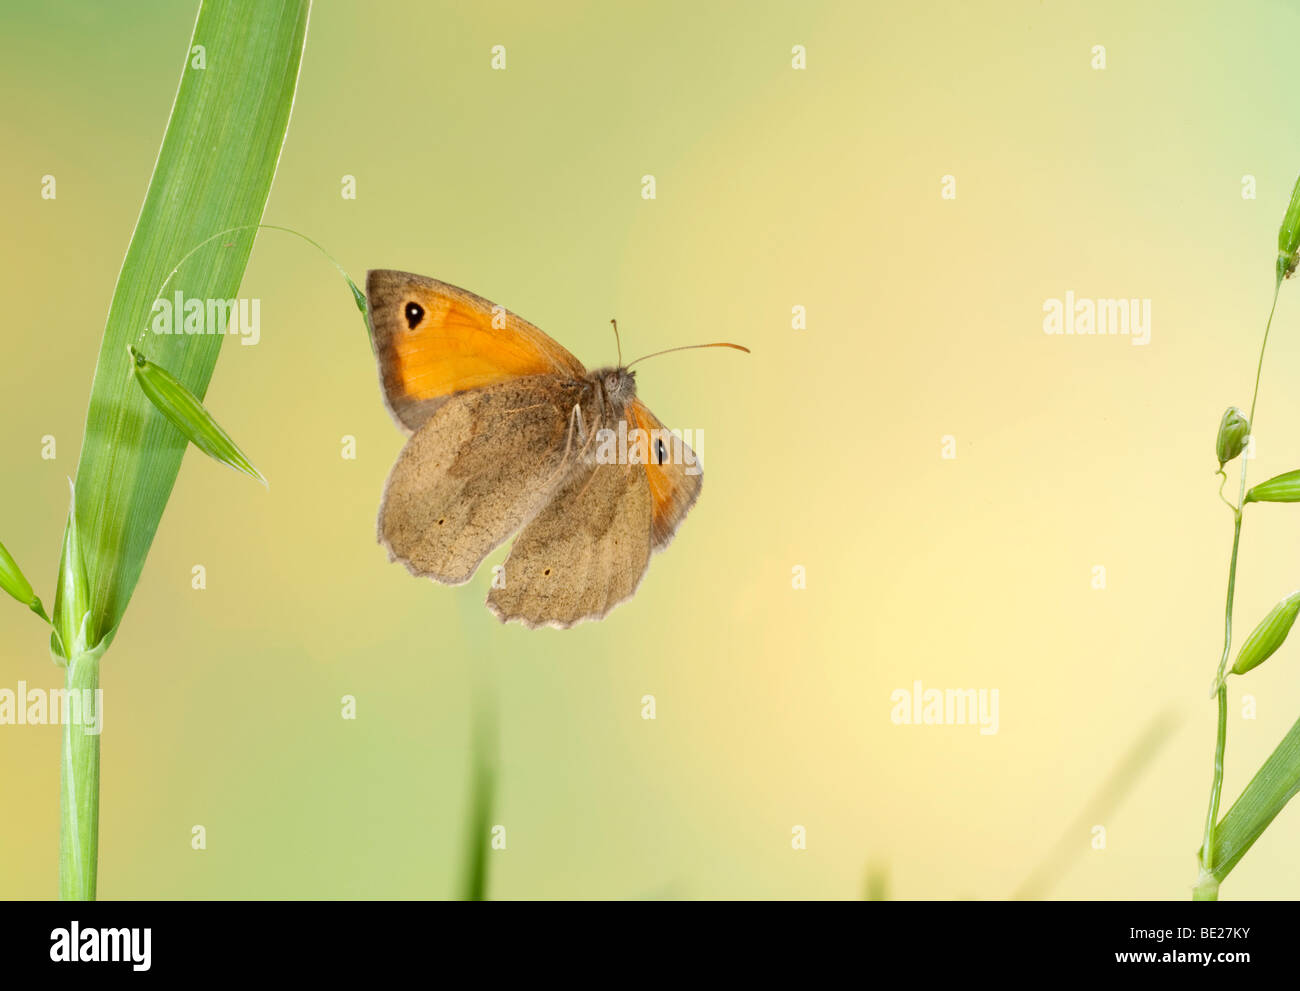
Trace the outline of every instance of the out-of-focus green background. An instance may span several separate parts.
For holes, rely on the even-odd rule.
[[[1217,657],[1230,522],[1214,491],[1212,436],[1224,406],[1246,405],[1271,284],[1274,234],[1300,163],[1293,64],[1300,17],[1287,5],[854,3],[456,4],[319,2],[315,5],[293,120],[265,218],[318,238],[360,279],[367,267],[402,267],[468,287],[528,317],[593,366],[613,359],[612,315],[629,354],[724,337],[751,345],[752,357],[712,351],[660,358],[640,369],[640,392],[666,424],[705,431],[706,495],[632,600],[600,623],[562,632],[503,627],[482,607],[489,575],[454,589],[411,579],[373,540],[378,495],[403,440],[384,412],[360,318],[330,265],[289,236],[260,237],[241,294],[262,299],[262,343],[227,343],[207,403],[270,480],[270,491],[191,453],[123,626],[105,662],[100,895],[107,898],[442,897],[454,893],[461,858],[475,698],[497,707],[506,849],[491,856],[494,897],[860,897],[867,862],[886,864],[894,897],[1006,897],[1045,855],[1157,712],[1181,713],[1181,726],[1105,825],[1104,851],[1079,829],[1052,897],[1184,897],[1189,892],[1210,775],[1214,712],[1206,694]],[[49,600],[102,323],[174,95],[196,9],[192,3],[7,5],[0,19],[2,254],[6,330],[0,337],[0,536]],[[56,894],[58,729],[0,725],[0,897]],[[1225,808],[1300,711],[1295,650],[1289,648],[1233,690]],[[1300,291],[1286,286],[1262,389],[1256,478],[1300,463]],[[1300,514],[1264,506],[1245,529],[1238,625],[1246,629],[1300,579]],[[1065,294],[1152,299],[1152,342],[1043,335],[1042,304]],[[1000,731],[894,725],[889,693],[924,686],[1000,690]],[[1285,811],[1224,887],[1225,898],[1300,894],[1300,812]],[[0,610],[0,687],[60,685],[40,626],[14,603]],[[1242,718],[1241,685],[1256,698],[1256,718]],[[642,175],[657,177],[657,200],[641,199]],[[807,46],[807,70],[791,69],[792,46]],[[191,850],[193,825],[207,827],[208,849]],[[357,697],[358,719],[339,718],[345,694]],[[44,174],[57,177],[57,200],[40,198]],[[792,306],[807,307],[807,330],[791,329]],[[191,589],[193,565],[207,567],[208,589]],[[492,46],[506,46],[507,69],[491,70]],[[643,695],[656,696],[658,719],[641,719]]]

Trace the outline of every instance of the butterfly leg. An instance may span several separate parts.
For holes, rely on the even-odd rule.
[[[596,472],[593,471],[582,488],[577,494],[575,501],[581,499],[595,478]],[[623,474],[625,478],[634,466],[630,460],[623,465]]]
[[[580,405],[575,404],[572,412],[568,418],[565,446],[559,464],[556,469],[543,485],[544,490],[547,487],[565,472],[568,459],[572,451],[575,428],[580,437],[586,437],[579,455],[583,454],[592,437],[588,436],[583,419]]]

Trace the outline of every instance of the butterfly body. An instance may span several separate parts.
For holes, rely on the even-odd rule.
[[[402,272],[378,270],[367,273],[367,297],[382,390],[395,420],[410,436],[386,483],[378,520],[379,541],[414,574],[450,585],[468,582],[487,554],[517,533],[504,567],[494,574],[487,605],[501,620],[562,627],[601,616],[636,592],[653,552],[666,546],[700,493],[702,475],[695,453],[661,424],[637,396],[635,373],[622,366],[591,371],[535,326],[473,294],[438,281]],[[638,443],[616,447],[612,439],[630,436]]]

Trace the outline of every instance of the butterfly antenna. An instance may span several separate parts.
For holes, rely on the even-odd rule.
[[[611,323],[616,339],[616,345],[618,357],[618,366],[622,368],[621,349],[621,342],[618,331],[616,319],[611,319]]]
[[[711,343],[676,347],[645,355],[628,364],[628,368],[646,359],[673,352],[703,348],[721,347],[734,349],[747,353],[751,353],[749,348],[729,342]]]

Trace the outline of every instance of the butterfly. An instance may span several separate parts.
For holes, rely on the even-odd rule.
[[[518,533],[502,569],[495,570],[486,606],[503,622],[517,620],[531,628],[546,625],[567,628],[580,621],[601,618],[636,592],[653,552],[666,547],[701,493],[702,475],[697,456],[677,435],[668,431],[636,394],[635,372],[620,363],[591,373],[576,357],[534,325],[472,293],[433,279],[391,269],[367,273],[366,297],[382,392],[390,413],[409,438],[385,484],[377,524],[379,542],[413,574],[453,586],[467,582],[490,552]],[[691,345],[749,350],[733,343]]]

